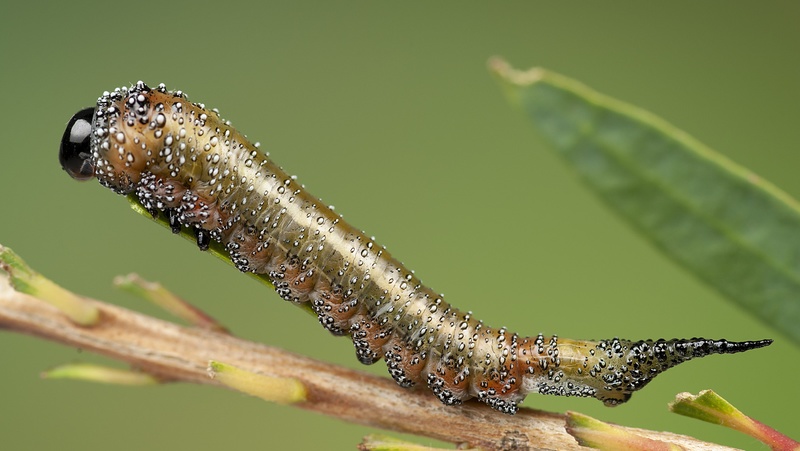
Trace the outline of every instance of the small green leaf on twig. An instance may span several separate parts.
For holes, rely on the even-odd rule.
[[[785,192],[717,153],[653,114],[601,94],[574,80],[541,68],[524,71],[515,70],[497,57],[490,62],[490,67],[511,101],[522,108],[539,132],[579,175],[589,188],[662,251],[723,294],[800,344],[800,204]]]
[[[174,315],[198,327],[228,333],[227,329],[209,315],[168,290],[159,283],[147,281],[136,274],[132,273],[125,276],[117,276],[114,280],[114,285],[134,295],[147,300]]]
[[[41,377],[45,379],[67,379],[80,380],[108,384],[134,386],[146,386],[158,384],[162,381],[152,375],[142,372],[120,369],[91,364],[65,364],[46,371],[41,374]]]
[[[298,379],[266,376],[248,371],[221,362],[209,361],[208,370],[209,377],[218,381],[229,388],[272,402],[283,404],[290,404],[305,401],[307,395],[305,387]]]
[[[374,434],[366,436],[358,446],[359,451],[445,451],[441,448],[434,448],[421,445],[385,435]],[[467,451],[475,451],[478,449],[474,449],[458,448]]]
[[[769,446],[774,450],[786,451],[791,450],[795,451],[800,450],[800,442],[795,441],[764,424],[747,416],[737,409],[726,400],[711,390],[703,390],[696,396],[689,393],[681,393],[677,395],[675,401],[669,404],[669,409],[673,412],[682,415],[725,426],[747,434],[759,440]]]
[[[641,450],[669,451],[678,450],[683,450],[684,448],[676,444],[654,440],[633,433],[629,431],[576,412],[568,411],[566,431],[575,438],[581,446],[607,450],[628,450],[632,451]]]
[[[89,302],[77,295],[59,286],[32,269],[14,252],[9,248],[0,245],[0,268],[8,274],[10,281],[16,291],[30,295],[48,303],[58,309],[72,321],[83,326],[93,326],[100,320],[100,311]]]

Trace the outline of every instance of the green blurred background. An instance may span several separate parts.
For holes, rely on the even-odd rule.
[[[582,81],[600,91],[652,111],[800,198],[799,5],[795,2],[599,2],[565,6],[540,2],[471,3],[287,2],[276,4],[129,2],[88,3],[74,2],[6,2],[0,17],[0,75],[6,144],[0,164],[0,243],[11,247],[41,272],[74,291],[161,316],[158,311],[110,288],[113,276],[133,271],[162,282],[214,315],[243,337],[354,368],[360,367],[347,340],[331,338],[313,319],[260,285],[130,211],[126,202],[95,183],[75,183],[59,168],[56,153],[65,122],[77,109],[92,105],[102,91],[141,80],[187,91],[192,99],[217,108],[347,220],[373,235],[449,301],[492,324],[527,334],[543,332],[574,338],[722,337],[739,340],[775,337],[773,347],[743,355],[709,357],[665,374],[623,406],[611,410],[595,400],[530,396],[524,405],[554,411],[577,410],[613,423],[677,432],[748,449],[766,449],[740,434],[668,413],[665,406],[677,392],[712,388],[754,417],[796,436],[800,350],[663,257],[594,199],[535,134],[524,115],[510,107],[484,67],[489,56],[502,55],[518,67],[541,65]],[[3,449],[352,449],[370,429],[221,390],[182,384],[135,389],[39,379],[39,371],[63,362],[105,360],[74,349],[11,333],[0,333],[0,437]],[[385,375],[383,363],[364,370]]]

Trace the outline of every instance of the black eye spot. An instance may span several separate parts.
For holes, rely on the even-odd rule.
[[[92,132],[92,120],[94,112],[94,108],[86,108],[75,114],[70,120],[67,125],[60,144],[59,155],[59,160],[63,169],[73,178],[79,180],[86,180],[94,176],[94,166],[91,160],[90,139]]]

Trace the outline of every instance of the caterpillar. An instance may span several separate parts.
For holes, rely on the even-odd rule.
[[[134,196],[153,216],[164,214],[175,234],[186,228],[193,231],[199,248],[205,251],[214,240],[224,247],[237,269],[267,276],[282,299],[312,308],[323,327],[335,335],[350,335],[359,361],[370,365],[384,358],[390,375],[401,387],[427,386],[442,403],[455,406],[472,397],[504,413],[513,414],[528,393],[599,398],[607,407],[623,403],[660,373],[686,360],[707,355],[735,353],[769,345],[773,340],[735,342],[700,338],[660,340],[576,340],[542,335],[524,337],[500,328],[492,328],[451,306],[372,239],[350,225],[312,195],[213,110],[189,101],[181,91],[168,91],[162,83],[153,89],[142,82],[101,94],[95,106],[81,110],[69,120],[60,144],[59,159],[63,169],[76,180],[95,179],[115,192]]]

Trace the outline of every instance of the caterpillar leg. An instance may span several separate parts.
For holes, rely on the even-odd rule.
[[[384,356],[387,366],[387,368],[391,376],[401,387],[408,388],[416,385],[416,381],[420,380],[421,374],[425,367],[427,353],[416,353],[411,346],[405,346],[400,340],[396,339],[389,344]]]

